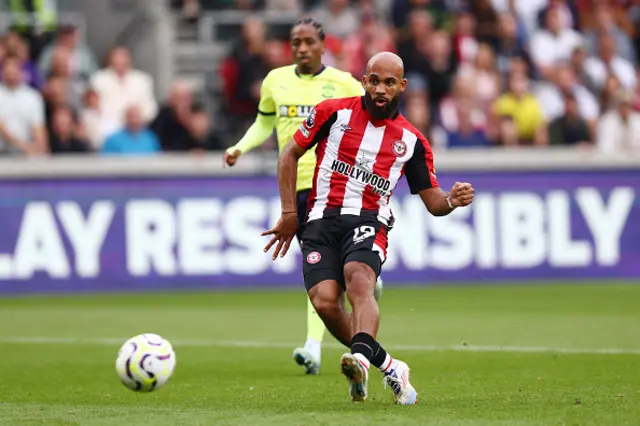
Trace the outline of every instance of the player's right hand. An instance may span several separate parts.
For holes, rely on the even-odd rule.
[[[456,207],[461,207],[469,205],[473,202],[475,190],[471,184],[466,182],[462,183],[457,181],[452,188],[450,195],[451,200],[452,204]]]
[[[227,149],[227,151],[225,151],[223,163],[223,168],[224,168],[228,165],[229,167],[233,167],[236,163],[241,154],[240,150],[232,147],[232,148]]]
[[[288,251],[293,238],[295,235],[297,228],[297,220],[298,220],[296,212],[289,212],[281,215],[281,216],[276,225],[271,229],[260,234],[263,236],[273,235],[273,237],[265,247],[263,252],[267,253],[272,246],[277,242],[278,243],[271,259],[276,260],[278,256],[284,257]]]

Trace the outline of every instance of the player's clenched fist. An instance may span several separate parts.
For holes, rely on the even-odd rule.
[[[451,190],[450,195],[451,204],[455,207],[459,207],[466,206],[472,203],[474,196],[474,189],[470,183],[466,183],[456,182],[453,186]]]
[[[296,212],[290,212],[286,213],[283,213],[275,226],[271,230],[263,232],[261,236],[273,235],[272,239],[269,242],[264,249],[265,254],[276,242],[278,243],[274,251],[272,258],[275,261],[280,253],[280,257],[284,257],[289,249],[292,240],[297,230],[297,216]]]
[[[235,165],[237,161],[241,154],[241,151],[238,149],[230,148],[225,152],[224,157],[223,167],[227,166],[227,165],[231,167]]]

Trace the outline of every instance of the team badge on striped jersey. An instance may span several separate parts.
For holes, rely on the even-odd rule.
[[[311,264],[315,264],[319,262],[321,260],[321,256],[319,252],[314,252],[316,251],[309,253],[307,257],[307,263]]]
[[[394,140],[392,147],[393,151],[396,156],[400,157],[404,156],[407,151],[407,146],[405,142],[401,140],[396,140],[395,142]]]

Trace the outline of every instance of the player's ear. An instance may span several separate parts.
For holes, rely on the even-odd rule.
[[[408,81],[406,78],[403,78],[401,82],[401,86],[400,91],[403,92],[405,91]]]
[[[363,88],[367,89],[366,88],[367,80],[367,76],[365,75],[363,75],[361,81]]]

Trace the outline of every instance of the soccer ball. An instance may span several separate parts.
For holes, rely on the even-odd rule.
[[[150,392],[156,390],[165,385],[173,373],[176,362],[176,356],[171,344],[160,336],[155,334],[142,334],[127,340],[119,350],[116,362],[116,370],[123,384],[130,389],[140,392]]]

